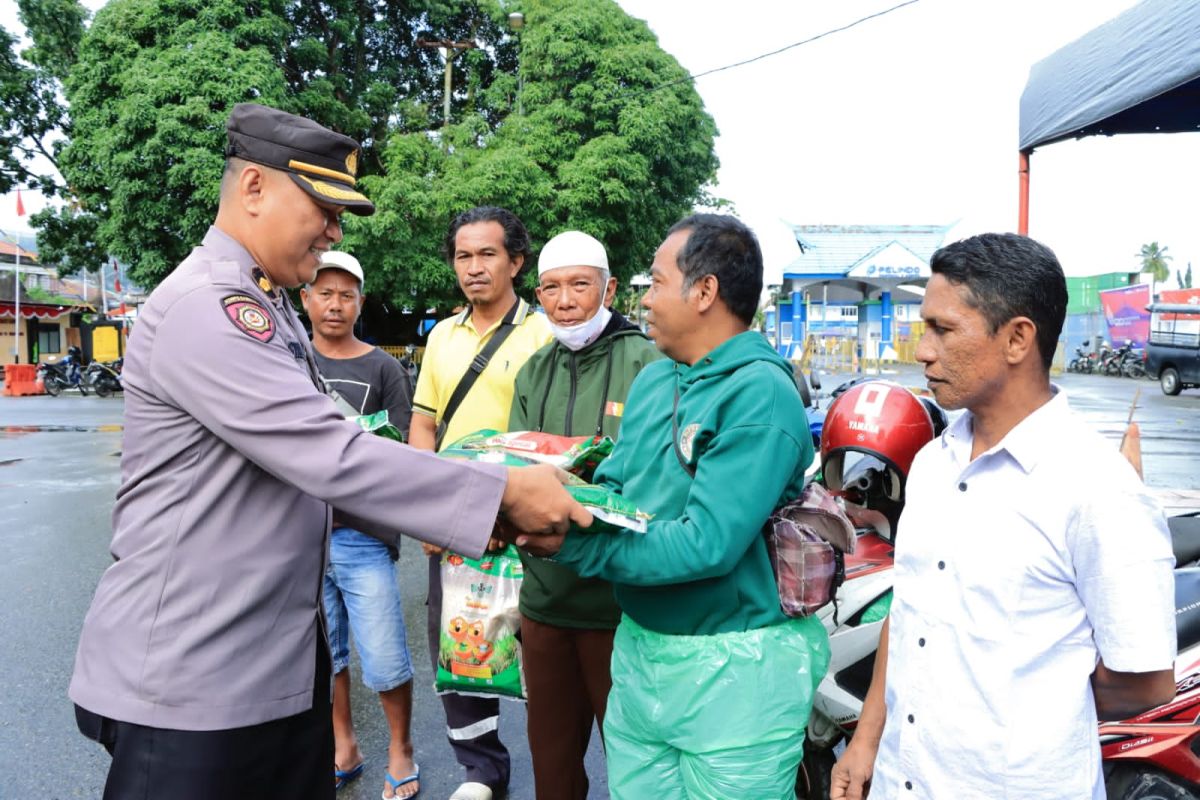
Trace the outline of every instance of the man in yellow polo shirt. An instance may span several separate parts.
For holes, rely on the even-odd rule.
[[[469,305],[464,311],[437,324],[429,336],[414,397],[409,443],[414,447],[435,450],[483,427],[506,430],[517,372],[528,358],[553,338],[548,323],[515,294],[514,285],[530,254],[528,234],[523,224],[511,211],[484,205],[459,214],[451,223],[444,246]],[[465,781],[449,800],[487,800],[506,791],[510,773],[509,753],[498,737],[499,700],[448,694],[442,696],[449,741],[466,773]],[[426,548],[429,559],[428,635],[435,672],[439,641],[442,598],[439,550]],[[459,384],[495,336],[505,337],[450,415],[445,414]]]

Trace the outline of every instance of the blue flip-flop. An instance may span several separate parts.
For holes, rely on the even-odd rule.
[[[349,783],[362,775],[365,768],[365,760],[350,770],[343,771],[336,768],[334,772],[335,780],[335,791],[341,789]]]
[[[414,773],[400,780],[395,779],[389,772],[385,772],[385,779],[395,793],[400,787],[420,780],[420,769],[418,764],[414,763]],[[420,787],[417,792],[403,800],[410,800],[420,794]],[[393,798],[389,798],[384,794],[381,793],[382,800],[393,800]]]

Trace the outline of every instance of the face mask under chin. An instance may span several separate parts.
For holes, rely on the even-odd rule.
[[[598,311],[591,319],[573,326],[566,327],[557,325],[553,321],[549,322],[551,330],[556,340],[572,351],[578,351],[595,342],[603,331],[611,318],[611,311],[602,305]]]

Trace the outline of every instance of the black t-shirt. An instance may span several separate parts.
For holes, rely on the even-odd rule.
[[[414,388],[411,376],[398,360],[376,348],[361,356],[346,359],[328,358],[316,351],[315,356],[320,373],[328,388],[335,391],[359,414],[373,414],[386,408],[390,421],[407,437],[411,417]]]
[[[313,348],[319,371],[327,387],[338,395],[360,414],[372,414],[387,408],[389,421],[396,426],[407,439],[412,410],[414,387],[412,377],[398,360],[377,348],[361,356],[345,359],[325,357]],[[398,551],[389,545],[389,552],[393,560],[398,559]]]

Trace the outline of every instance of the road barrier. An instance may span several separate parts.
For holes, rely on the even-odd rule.
[[[37,380],[37,365],[8,364],[4,368],[5,379],[3,395],[8,396],[24,396],[44,394],[45,390],[41,382]]]

